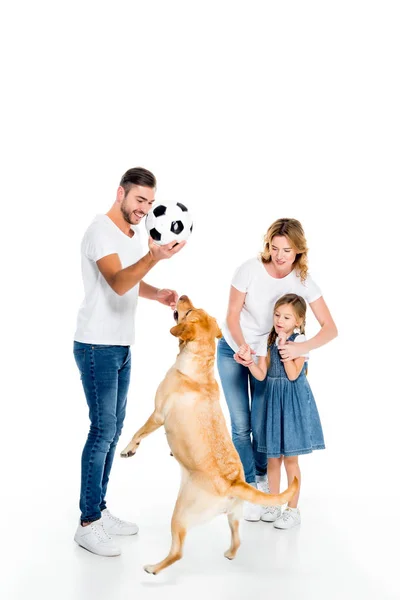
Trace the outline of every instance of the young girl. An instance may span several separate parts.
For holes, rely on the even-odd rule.
[[[314,450],[325,448],[323,434],[317,408],[306,375],[307,356],[302,356],[293,360],[289,359],[281,360],[280,351],[288,341],[305,342],[304,328],[305,324],[306,304],[303,298],[295,294],[286,294],[275,303],[273,317],[273,327],[264,346],[258,349],[258,361],[249,364],[249,370],[256,379],[263,380],[267,377],[265,394],[258,407],[254,407],[259,418],[254,419],[257,424],[258,451],[267,452],[268,462],[267,471],[271,493],[279,493],[282,459],[284,463],[289,485],[295,476],[301,481],[298,459],[298,455],[310,453]],[[265,507],[261,520],[274,523],[275,528],[288,529],[300,523],[300,514],[297,506],[299,493],[288,503],[287,509],[282,513],[279,506]],[[253,359],[253,354],[249,345],[245,344],[238,349],[238,355],[249,362]]]

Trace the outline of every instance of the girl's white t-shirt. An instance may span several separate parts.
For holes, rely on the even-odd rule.
[[[285,294],[293,293],[303,297],[309,305],[322,296],[321,290],[308,274],[304,283],[295,269],[285,277],[280,279],[272,277],[265,268],[260,258],[256,257],[248,260],[237,269],[230,284],[241,292],[246,293],[244,304],[240,314],[240,324],[245,340],[258,355],[266,355],[265,335],[268,337],[273,324],[273,309],[277,300]],[[222,333],[229,346],[236,352],[239,348],[233,339],[225,320],[222,326]]]
[[[132,238],[124,234],[107,215],[98,215],[91,224],[84,235],[81,246],[81,263],[85,297],[78,313],[77,324],[74,340],[84,343],[112,345],[130,345],[134,343],[135,335],[135,316],[138,299],[139,283],[122,296],[115,293],[99,271],[96,261],[110,254],[118,254],[123,268],[127,267],[139,261],[143,254],[138,227],[132,225],[131,229],[135,232]]]

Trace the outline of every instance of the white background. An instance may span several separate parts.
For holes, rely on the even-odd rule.
[[[2,489],[4,537],[1,545],[8,561],[9,598],[87,597],[85,570],[74,591],[54,592],[46,575],[65,559],[65,547],[74,554],[74,567],[63,575],[71,583],[83,559],[71,542],[78,517],[79,462],[88,427],[87,409],[71,350],[76,316],[82,297],[79,248],[82,235],[95,214],[107,212],[113,202],[120,177],[131,166],[145,166],[158,178],[157,199],[185,202],[196,220],[192,237],[180,255],[158,265],[145,279],[154,286],[172,287],[221,321],[225,315],[231,278],[236,267],[262,249],[263,234],[277,217],[295,217],[302,222],[308,239],[310,271],[321,289],[338,327],[339,338],[311,354],[309,376],[324,427],[327,450],[304,458],[303,508],[318,507],[323,525],[345,532],[342,542],[364,573],[391,594],[398,543],[398,399],[396,359],[398,328],[398,222],[395,217],[399,195],[399,3],[386,1],[289,2],[183,1],[48,2],[40,0],[3,5],[0,29],[2,65],[1,160],[2,327]],[[155,529],[154,544],[136,566],[159,559],[168,547],[168,522],[180,478],[161,431],[147,440],[133,461],[116,460],[108,493],[112,509],[143,524],[161,513],[164,537]],[[154,390],[175,357],[177,342],[168,332],[173,323],[169,309],[142,299],[139,304],[128,410],[119,451],[152,410]],[[215,544],[196,549],[198,561],[221,552],[211,523],[208,532]],[[90,561],[92,582],[106,563]],[[183,562],[172,568],[189,576],[193,565]],[[125,598],[105,587],[98,597]],[[319,330],[309,312],[308,336]],[[150,592],[145,572],[140,593]],[[172,592],[179,598],[179,581]]]

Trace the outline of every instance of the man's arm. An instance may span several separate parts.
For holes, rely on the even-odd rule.
[[[146,299],[153,300],[157,300],[157,293],[159,292],[159,288],[157,288],[146,283],[146,282],[142,280],[140,281],[139,292],[139,296]]]
[[[122,296],[140,282],[143,278],[160,260],[169,258],[181,250],[186,242],[168,244],[161,246],[156,245],[150,237],[149,240],[149,252],[141,259],[132,265],[123,269],[118,254],[111,254],[100,259],[96,263],[101,273],[109,285],[117,294]]]
[[[112,254],[104,257],[98,260],[97,265],[101,273],[114,292],[121,296],[138,284],[142,279],[158,262],[148,253],[137,262],[130,266],[122,269],[121,261],[118,254]]]
[[[176,308],[176,304],[178,300],[178,295],[175,290],[167,289],[160,289],[155,287],[148,284],[142,280],[139,285],[139,296],[151,300],[155,300],[164,305],[168,306],[174,310]]]

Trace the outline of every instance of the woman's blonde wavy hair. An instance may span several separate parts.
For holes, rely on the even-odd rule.
[[[306,280],[308,271],[308,260],[307,256],[308,250],[307,244],[302,225],[298,220],[294,219],[283,218],[275,221],[269,228],[264,237],[264,248],[260,255],[263,263],[267,263],[271,262],[271,255],[270,251],[272,240],[275,236],[284,236],[289,240],[291,245],[296,252],[296,257],[293,265],[301,279],[302,283]]]

